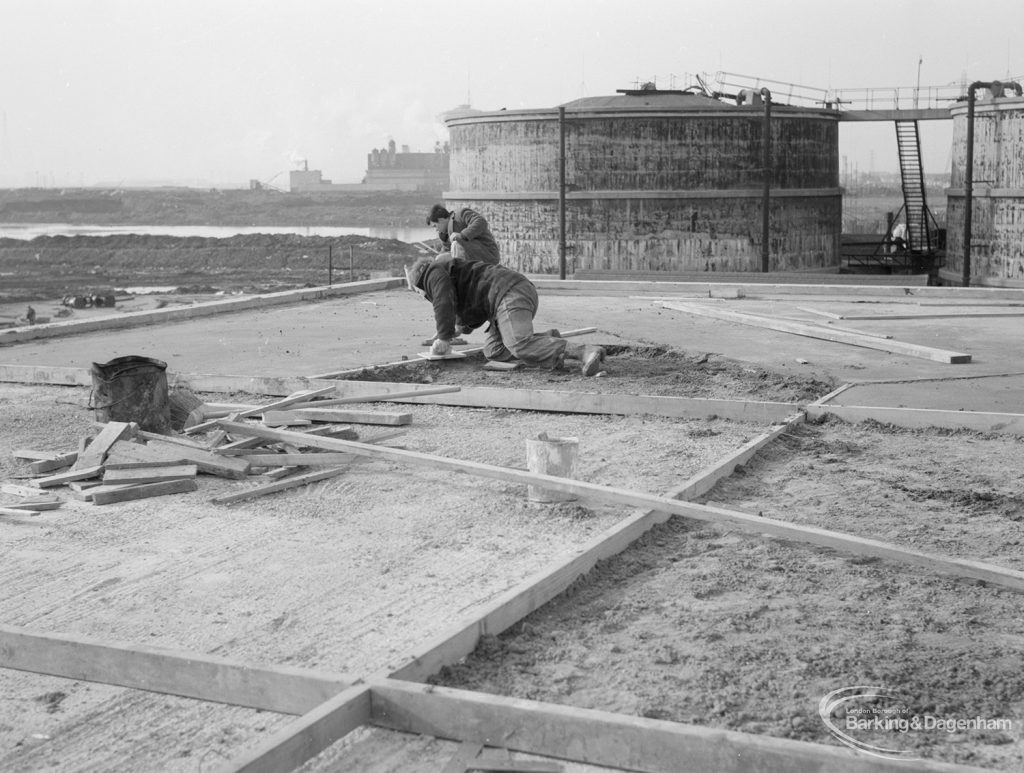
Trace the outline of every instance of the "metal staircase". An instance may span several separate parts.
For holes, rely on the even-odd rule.
[[[927,206],[924,176],[922,166],[918,125],[917,120],[896,120],[895,124],[904,202],[903,208],[907,228],[906,239],[907,252],[929,254],[933,250],[931,225],[935,222]]]

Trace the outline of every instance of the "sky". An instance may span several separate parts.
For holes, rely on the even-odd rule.
[[[197,187],[247,187],[251,178],[286,189],[289,171],[307,165],[337,183],[361,181],[369,152],[392,141],[415,152],[428,152],[448,137],[441,115],[464,103],[481,110],[552,108],[580,97],[609,95],[651,80],[660,88],[684,88],[721,71],[818,89],[915,88],[1024,77],[1024,18],[1017,0],[555,0],[414,2],[397,0],[0,0],[0,187],[176,184]],[[840,125],[840,164],[861,171],[898,169],[892,123]],[[921,123],[925,172],[949,171],[951,121]]]

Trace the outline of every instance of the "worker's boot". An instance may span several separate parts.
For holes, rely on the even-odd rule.
[[[581,361],[581,371],[584,376],[594,376],[601,370],[601,366],[605,358],[605,351],[601,346],[578,344],[567,344],[564,355],[566,359],[572,359]]]

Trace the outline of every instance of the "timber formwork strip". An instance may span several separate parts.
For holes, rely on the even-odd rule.
[[[838,387],[831,392],[821,397],[809,404],[810,405],[823,405],[828,403],[840,394],[851,388],[854,385],[851,383],[847,383]]]
[[[672,516],[663,510],[648,510],[633,515],[606,530],[578,549],[575,554],[534,575],[505,593],[482,610],[476,611],[468,621],[456,625],[453,630],[426,644],[403,665],[390,673],[391,677],[421,682],[445,665],[451,665],[474,650],[481,635],[499,633],[518,622],[565,590],[602,560],[618,554],[653,527],[668,520]],[[666,496],[671,499],[689,499],[703,494],[779,436],[804,420],[801,414],[746,444],[729,456],[670,491]]]
[[[292,431],[268,429],[253,425],[222,421],[221,426],[233,434],[254,436],[285,442],[293,442],[305,438],[306,444],[332,451],[352,451],[357,454],[430,468],[465,472],[482,477],[550,489],[597,501],[664,511],[697,520],[740,528],[747,532],[831,548],[857,555],[865,555],[918,565],[929,571],[984,581],[1018,592],[1024,592],[1024,573],[992,564],[921,553],[892,544],[804,525],[790,523],[709,506],[681,502],[668,498],[509,468],[453,459],[393,448],[389,448],[330,438],[314,438]]]
[[[235,773],[279,773],[295,769],[354,730],[369,722],[371,710],[370,686],[358,683],[333,697],[274,734],[256,749],[241,759],[224,766],[223,770]]]
[[[350,677],[291,667],[259,668],[209,656],[144,647],[108,645],[77,637],[35,633],[0,625],[0,667],[169,694],[301,716],[251,752],[225,766],[224,770],[252,773],[278,773],[297,768],[354,729],[366,724],[449,739],[486,743],[533,754],[634,771],[657,773],[694,771],[720,773],[835,771],[842,773],[880,773],[927,770],[942,773],[976,773],[977,769],[931,762],[926,764],[861,756],[841,748],[531,701],[379,678],[362,683]]]
[[[465,387],[458,393],[440,396],[395,399],[395,402],[418,404],[438,404],[468,407],[483,407],[568,413],[626,415],[646,414],[676,418],[705,419],[715,417],[739,421],[770,422],[784,420],[800,407],[796,403],[745,401],[708,398],[692,398],[669,396],[591,393],[547,390],[530,390],[484,387]]]
[[[292,304],[340,296],[398,288],[405,284],[404,279],[389,278],[363,281],[345,284],[284,291],[235,299],[230,299],[154,310],[123,313],[113,316],[50,323],[0,330],[0,345],[93,331],[132,328],[145,325],[187,320],[224,313],[263,308],[276,305]]]
[[[934,409],[916,409],[851,405],[809,404],[805,409],[810,420],[818,419],[825,415],[832,415],[852,423],[870,420],[907,428],[961,428],[980,432],[1024,436],[1024,414],[962,411]]]
[[[94,682],[288,714],[304,714],[351,686],[356,680],[351,676],[290,667],[261,668],[203,654],[150,647],[108,644],[84,637],[30,632],[20,628],[0,624],[0,667],[72,679]]]
[[[658,302],[660,307],[700,316],[743,324],[780,332],[925,359],[950,364],[968,363],[972,359],[970,354],[939,349],[866,335],[827,329],[817,325],[791,322],[703,306]]]
[[[825,280],[819,284],[766,284],[755,282],[670,282],[591,280],[564,280],[536,277],[530,277],[541,294],[555,295],[560,294],[598,296],[628,294],[670,294],[707,296],[713,291],[721,292],[729,287],[742,291],[746,296],[769,295],[804,295],[848,298],[852,297],[875,296],[899,298],[955,298],[960,300],[1005,301],[1024,301],[1024,288],[941,287],[915,286],[911,283],[895,286],[841,284],[831,285]]]
[[[1006,317],[1015,317],[1024,316],[1024,311],[1017,312],[966,312],[903,314],[867,314],[861,315],[855,314],[839,316],[839,319],[852,321],[861,320],[919,320],[969,318]]]
[[[745,285],[749,284],[794,285],[845,285],[916,287],[928,286],[929,274],[903,275],[879,274],[841,274],[836,267],[822,270],[796,272],[778,271],[762,273],[734,271],[699,272],[645,271],[623,271],[588,269],[575,271],[573,280],[601,281],[648,282],[705,285]]]
[[[783,421],[800,407],[795,403],[746,401],[708,398],[692,398],[668,396],[585,393],[550,390],[529,390],[483,387],[445,387],[442,393],[438,387],[424,387],[422,396],[410,396],[410,384],[401,382],[346,381],[195,374],[168,374],[169,383],[187,384],[192,391],[214,393],[242,392],[267,395],[290,395],[299,390],[335,386],[341,399],[364,398],[399,403],[448,405],[466,407],[482,407],[572,413],[626,415],[646,414],[677,418],[705,419],[713,416],[737,421],[768,422]],[[30,366],[0,365],[0,381],[78,386],[92,385],[90,371],[79,368],[37,368]]]
[[[371,720],[375,725],[405,732],[498,746],[522,752],[615,769],[648,773],[893,773],[981,773],[978,768],[924,761],[897,760],[859,754],[845,748],[540,702],[391,680],[371,681]]]

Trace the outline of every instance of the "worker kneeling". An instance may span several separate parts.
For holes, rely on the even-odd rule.
[[[524,275],[503,266],[456,258],[444,257],[439,259],[421,258],[405,271],[408,287],[424,296],[433,305],[437,336],[431,348],[432,354],[442,355],[451,352],[450,340],[488,323],[484,352],[486,359],[506,362],[517,359],[527,365],[555,369],[563,367],[567,359],[579,361],[582,373],[590,377],[599,372],[605,356],[605,350],[599,346],[572,344],[558,336],[556,331],[539,334],[534,332],[533,320],[538,308],[538,295],[535,287]]]

